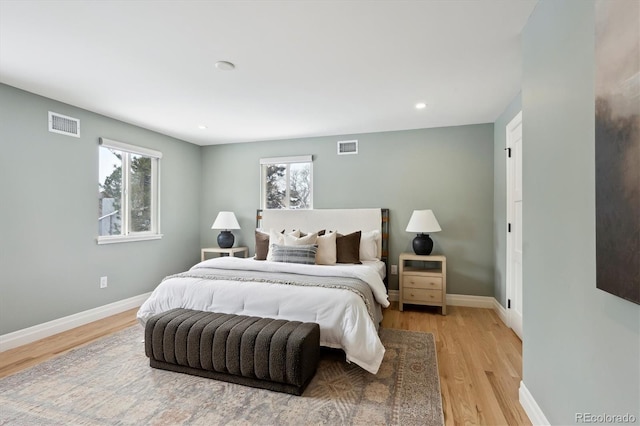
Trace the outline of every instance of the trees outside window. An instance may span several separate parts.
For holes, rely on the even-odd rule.
[[[158,198],[159,190],[159,164],[161,153],[154,151],[102,138],[99,150],[99,182],[98,227],[98,242],[103,243],[145,239],[160,238]]]
[[[262,209],[313,209],[312,194],[312,156],[303,157],[289,157],[266,159],[261,160],[261,178]]]

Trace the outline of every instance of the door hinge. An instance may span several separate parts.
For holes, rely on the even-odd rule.
[[[510,234],[511,230],[511,223],[508,223],[508,231]]]
[[[507,309],[510,309],[511,307],[511,301],[509,298],[507,301]]]
[[[505,148],[506,152],[507,150],[508,158],[511,158],[511,148]]]

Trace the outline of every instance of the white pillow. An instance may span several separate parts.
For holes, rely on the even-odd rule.
[[[305,245],[311,245],[316,244],[316,240],[318,236],[316,233],[309,234],[303,237],[300,237],[300,231],[297,231],[297,236],[289,234],[284,236],[284,246]]]
[[[337,260],[336,239],[337,235],[335,232],[331,232],[322,236],[318,236],[316,241],[318,248],[316,255],[316,264],[321,265],[335,265]]]
[[[285,245],[285,236],[300,237],[300,231],[298,230],[285,234],[283,234],[273,229],[270,229],[269,234],[269,248],[274,244],[281,245]],[[265,260],[270,261],[274,260],[273,259],[272,252],[270,249]]]
[[[374,231],[363,232],[361,233],[360,246],[360,260],[363,261],[379,260],[380,258],[378,251],[379,243],[381,240],[381,234],[379,230],[372,230]]]

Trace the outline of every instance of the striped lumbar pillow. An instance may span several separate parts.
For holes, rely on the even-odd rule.
[[[276,244],[272,244],[269,251],[272,255],[271,260],[277,262],[308,264],[315,264],[317,249],[317,245],[305,245],[287,246]]]

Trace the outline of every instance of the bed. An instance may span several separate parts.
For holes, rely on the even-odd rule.
[[[223,257],[206,260],[195,265],[188,271],[165,278],[138,311],[137,317],[142,326],[153,315],[175,308],[179,308],[319,323],[320,327],[320,344],[326,347],[342,349],[347,359],[373,374],[377,373],[385,351],[378,334],[383,308],[389,305],[385,283],[387,269],[386,248],[388,233],[388,209],[321,209],[317,210],[267,210],[257,212],[256,256],[252,258]],[[258,248],[258,235],[269,235],[267,260],[255,260],[263,255]],[[335,244],[339,260],[344,260],[348,250],[355,263],[333,263],[331,244]],[[353,240],[358,234],[359,250],[355,249]],[[303,251],[306,257],[302,263],[298,261]]]

